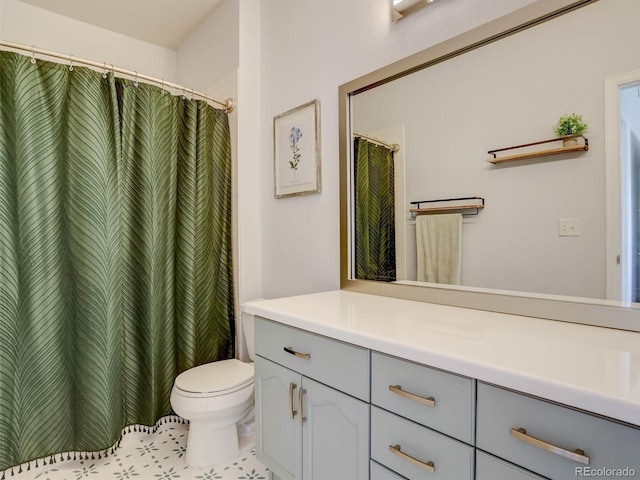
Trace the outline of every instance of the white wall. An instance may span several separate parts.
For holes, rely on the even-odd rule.
[[[270,0],[261,3],[261,93],[260,118],[261,148],[262,262],[262,295],[270,298],[339,288],[339,177],[338,154],[338,88],[341,84],[526,5],[531,0],[494,0],[487,2],[472,0],[449,0],[436,3],[394,24],[390,20],[389,3],[385,0]],[[322,193],[274,200],[273,195],[273,155],[272,122],[274,116],[316,98],[321,102],[321,120]]]
[[[208,94],[212,88],[226,81],[229,75],[238,68],[239,50],[239,38],[238,21],[239,9],[238,2],[234,0],[223,0],[199,25],[177,50],[176,68],[177,72],[177,83]]]
[[[53,51],[108,64],[153,76],[175,83],[176,59],[175,51],[154,45],[76,20],[15,0],[0,0],[0,39]]]
[[[261,215],[261,144],[260,140],[261,124],[261,22],[260,13],[262,3],[253,1],[240,1],[239,40],[238,97],[237,113],[238,117],[238,203],[239,253],[238,258],[240,287],[239,294],[241,302],[262,297],[262,226],[260,221]]]

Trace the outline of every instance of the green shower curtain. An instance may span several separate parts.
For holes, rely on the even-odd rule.
[[[357,279],[392,282],[396,280],[395,227],[394,172],[393,152],[388,148],[371,142],[361,137],[355,137],[354,142],[354,156],[355,200],[354,204],[355,226],[355,275]]]
[[[231,168],[228,114],[199,101],[187,100],[154,87],[86,69],[42,61],[32,64],[29,57],[0,51],[0,472],[8,467],[61,452],[105,450],[117,442],[124,426],[134,424],[152,425],[171,411],[169,396],[175,376],[188,367],[234,356],[231,244]]]

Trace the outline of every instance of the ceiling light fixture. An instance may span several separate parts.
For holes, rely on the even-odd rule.
[[[392,17],[392,21],[395,22],[416,11],[434,2],[434,0],[391,0]]]

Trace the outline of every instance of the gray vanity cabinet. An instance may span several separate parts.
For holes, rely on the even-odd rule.
[[[256,398],[256,455],[279,479],[369,479],[369,351],[365,349],[262,319],[256,318],[255,330],[256,340],[255,376]]]
[[[514,391],[263,319],[257,317],[255,326],[256,344],[256,455],[281,479],[409,480],[417,478],[467,480],[560,480],[584,477],[611,478],[640,475],[640,428]]]

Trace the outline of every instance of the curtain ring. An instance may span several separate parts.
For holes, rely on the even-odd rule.
[[[182,99],[185,100],[186,100],[186,87],[183,86],[182,88],[183,92]]]
[[[139,83],[138,82],[138,73],[136,70],[135,74],[134,85],[136,87],[138,87]]]
[[[104,68],[102,76],[105,80],[107,78],[108,74],[108,70],[106,62],[104,64]]]
[[[73,69],[73,55],[70,55],[69,60],[70,60],[69,67],[69,71],[73,71],[74,67]]]
[[[164,87],[164,83],[165,83],[164,79],[161,79],[161,85],[162,95],[165,95],[166,93],[166,91]]]
[[[31,64],[36,64],[35,52],[34,49],[35,48],[32,44],[32,48],[31,61],[30,59]]]

